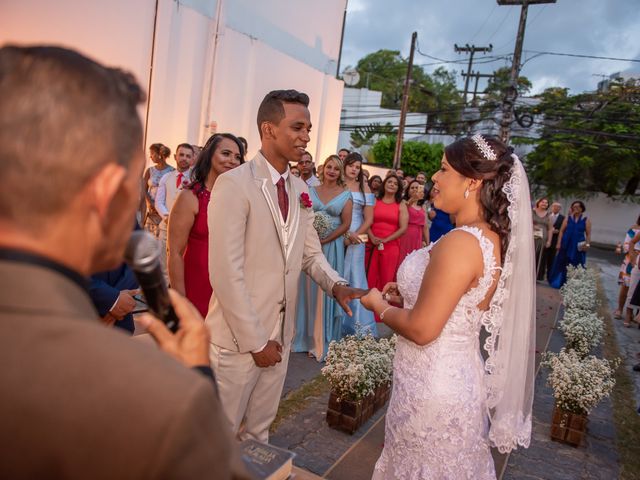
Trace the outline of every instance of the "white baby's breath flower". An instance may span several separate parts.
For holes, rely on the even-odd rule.
[[[586,356],[593,348],[599,345],[602,339],[604,326],[603,321],[595,312],[574,307],[566,309],[562,320],[559,325],[559,328],[563,333],[565,337],[567,348],[573,349],[582,356]]]
[[[322,374],[328,379],[333,391],[341,398],[357,400],[372,394],[378,386],[387,384],[391,381],[393,369],[393,359],[395,351],[395,335],[390,339],[376,339],[369,333],[356,325],[356,334],[346,336],[339,341],[332,341],[329,346],[325,366],[322,370]]]
[[[317,231],[318,235],[321,240],[329,236],[334,228],[330,217],[327,213],[322,211],[315,212],[313,225],[315,230]]]
[[[588,414],[600,401],[608,396],[615,385],[614,373],[620,362],[620,358],[610,361],[592,356],[582,357],[577,351],[563,349],[558,353],[552,353],[548,352],[544,354],[542,365],[548,367],[550,371],[547,381],[548,385],[552,387],[557,405],[564,410],[579,414]]]

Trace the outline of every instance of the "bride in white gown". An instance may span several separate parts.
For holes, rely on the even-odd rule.
[[[441,168],[433,177],[435,206],[454,216],[458,227],[435,243],[408,256],[398,270],[397,283],[388,284],[382,293],[374,288],[361,301],[399,335],[394,365],[393,391],[386,419],[384,448],[375,468],[373,479],[496,479],[496,474],[489,447],[495,446],[502,452],[530,444],[535,348],[535,288],[531,211],[527,179],[520,161],[500,141],[476,135],[456,141],[446,148]],[[480,332],[483,326],[489,335],[480,346]],[[481,354],[481,347],[486,351],[486,363]]]

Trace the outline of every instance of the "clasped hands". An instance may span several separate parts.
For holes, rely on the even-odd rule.
[[[371,311],[382,310],[385,308],[385,302],[398,305],[403,305],[404,300],[398,288],[398,284],[395,282],[390,282],[385,285],[382,292],[376,288],[369,289],[369,292],[360,299],[361,302],[364,307]]]
[[[160,348],[187,366],[209,365],[209,333],[202,318],[196,308],[185,298],[173,290],[169,290],[171,301],[180,320],[180,326],[176,334],[172,334],[161,321],[149,314],[140,315],[139,321],[157,342]],[[251,353],[254,361],[258,367],[264,368],[273,366],[282,361],[282,347],[276,340],[269,340],[261,351]],[[360,298],[367,294],[367,290],[354,288],[336,283],[333,287],[331,294],[350,317],[352,312],[348,304],[351,300]]]
[[[276,340],[269,340],[264,348],[260,351],[251,353],[254,361],[257,366],[263,368],[274,366],[282,360],[282,347]],[[338,303],[349,316],[352,316],[352,312],[349,306],[350,301],[361,297],[367,293],[367,290],[354,288],[339,284],[335,284],[332,289],[332,294]]]

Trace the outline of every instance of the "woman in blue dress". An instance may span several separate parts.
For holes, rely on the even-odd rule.
[[[320,178],[322,185],[310,188],[310,196],[316,217],[323,217],[328,228],[318,233],[324,254],[332,268],[342,276],[344,268],[344,241],[343,236],[350,227],[352,215],[352,206],[351,193],[345,188],[343,164],[335,154],[326,159]],[[309,356],[315,356],[320,362],[326,355],[329,343],[342,337],[342,318],[345,313],[336,301],[328,295],[304,273],[301,277],[296,312],[296,329],[292,351],[297,352],[309,352]],[[317,218],[315,224],[319,223]]]
[[[368,285],[365,267],[365,244],[367,240],[366,233],[373,221],[373,207],[375,203],[375,197],[365,180],[362,170],[363,158],[358,152],[352,152],[346,156],[344,165],[346,185],[351,193],[353,208],[351,224],[348,232],[344,235],[346,248],[343,277],[349,282],[350,286],[357,288],[368,289]],[[356,323],[364,334],[368,332],[377,337],[377,329],[373,313],[362,306],[359,300],[354,300],[349,304],[354,316],[343,315],[342,331],[344,335],[356,333]]]
[[[448,213],[438,209],[432,204],[430,204],[427,209],[427,214],[431,222],[429,229],[429,238],[431,243],[436,241],[454,228],[453,224]]]
[[[590,245],[591,223],[589,219],[583,215],[587,208],[582,201],[577,200],[572,203],[570,209],[570,214],[564,220],[560,230],[556,247],[558,253],[555,259],[549,278],[549,284],[555,288],[559,288],[563,286],[566,281],[567,275],[567,266],[569,265],[585,267],[586,261],[586,252]]]

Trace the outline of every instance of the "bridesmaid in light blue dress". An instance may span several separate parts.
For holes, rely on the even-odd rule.
[[[346,314],[332,296],[325,293],[310,277],[303,273],[301,276],[296,311],[296,331],[293,343],[292,352],[309,352],[309,356],[315,356],[318,361],[323,361],[327,353],[329,342],[342,338],[342,319]],[[352,207],[351,194],[345,187],[342,163],[337,156],[332,155],[325,162],[321,177],[322,185],[310,188],[310,195],[316,215],[326,215],[332,227],[320,238],[323,252],[332,268],[342,276],[344,268],[344,241],[343,236],[347,231],[351,223]]]
[[[362,237],[370,227],[373,220],[373,207],[375,203],[375,195],[371,192],[362,172],[363,157],[357,152],[351,152],[345,159],[345,179],[352,196],[353,206],[352,219],[349,231],[345,236],[346,251],[345,256],[343,278],[349,282],[350,286],[357,288],[368,289],[368,285],[365,267],[365,246],[366,240],[362,242]],[[355,334],[357,325],[362,333],[370,333],[377,337],[377,329],[373,313],[362,306],[360,300],[354,300],[349,304],[354,316],[343,315],[342,331],[344,335]]]

